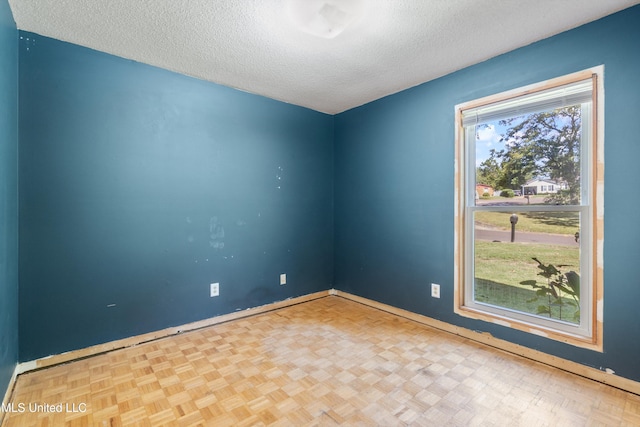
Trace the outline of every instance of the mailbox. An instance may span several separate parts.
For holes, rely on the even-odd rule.
[[[517,224],[518,220],[518,216],[516,214],[512,214],[510,217],[510,221],[512,225],[513,225]]]
[[[518,217],[515,213],[510,216],[511,230],[511,242],[514,242],[515,240],[515,227],[518,221]]]

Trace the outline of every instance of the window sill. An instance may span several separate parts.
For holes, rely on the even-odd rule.
[[[546,338],[562,342],[578,347],[600,352],[603,352],[602,343],[597,341],[597,332],[602,326],[599,322],[595,326],[592,338],[544,327],[539,325],[518,320],[508,317],[486,312],[465,306],[455,307],[454,312],[463,317],[479,320],[513,329],[518,330]]]

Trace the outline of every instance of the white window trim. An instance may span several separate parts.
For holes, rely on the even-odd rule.
[[[455,109],[456,118],[455,203],[455,235],[454,252],[455,260],[454,283],[454,311],[461,316],[477,319],[524,331],[577,346],[603,352],[603,272],[604,186],[604,66],[598,66],[583,71],[457,105]],[[467,278],[465,268],[465,261],[469,256],[469,245],[465,246],[465,241],[472,241],[466,233],[470,233],[465,211],[465,189],[468,185],[466,173],[463,112],[475,109],[491,113],[491,104],[530,94],[533,98],[537,92],[551,90],[572,83],[590,79],[595,87],[593,93],[591,129],[583,129],[583,132],[590,132],[592,141],[590,153],[587,153],[588,160],[583,162],[583,166],[592,174],[588,194],[582,194],[590,203],[579,212],[586,218],[591,217],[591,231],[589,235],[590,254],[580,255],[588,259],[581,259],[581,266],[589,269],[590,282],[588,286],[589,297],[586,303],[590,312],[590,318],[586,334],[584,329],[578,333],[560,330],[552,324],[533,323],[522,317],[497,314],[466,305],[465,298]]]

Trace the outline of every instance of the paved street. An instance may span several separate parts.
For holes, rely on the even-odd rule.
[[[574,237],[565,235],[542,233],[518,232],[516,227],[515,242],[526,243],[541,243],[572,246],[579,246]],[[476,201],[477,205],[494,206],[514,206],[531,204],[536,205],[542,204],[546,196],[531,196],[529,200],[526,197],[520,196],[507,199],[500,198],[484,199],[480,199]],[[485,228],[476,227],[475,236],[476,240],[510,242],[511,238],[511,232]]]
[[[523,232],[518,232],[516,227],[515,242],[526,243],[541,243],[572,246],[578,247],[579,245],[575,240],[573,236],[569,236],[556,234]],[[511,236],[511,231],[506,231],[487,229],[476,227],[475,234],[475,239],[480,240],[493,241],[510,242]]]

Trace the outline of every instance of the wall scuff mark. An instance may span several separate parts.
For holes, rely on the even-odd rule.
[[[217,249],[224,249],[224,241],[225,233],[224,228],[219,222],[217,216],[210,217],[209,226],[209,234],[210,238],[209,243],[210,247]]]

